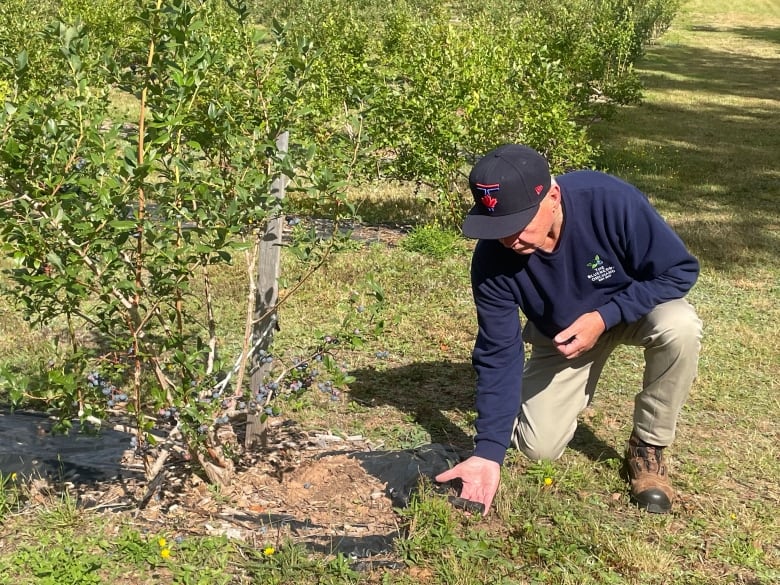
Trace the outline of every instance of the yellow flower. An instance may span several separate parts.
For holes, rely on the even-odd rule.
[[[171,552],[169,548],[162,548],[160,552],[160,555],[163,559],[167,559],[171,556]]]
[[[167,544],[167,540],[163,537],[160,537],[157,542],[158,542],[158,544],[161,548],[165,548]]]
[[[263,554],[266,556],[270,556],[274,554],[275,553],[275,549],[273,547],[269,546],[263,550]]]
[[[16,481],[17,475],[17,473],[16,472],[12,472],[10,475],[10,480],[12,481]]]
[[[732,520],[736,520],[737,518],[736,514],[732,513],[730,516],[730,517]]]
[[[549,486],[552,485],[553,481],[554,480],[550,477],[546,477],[545,476],[544,481],[545,486]]]

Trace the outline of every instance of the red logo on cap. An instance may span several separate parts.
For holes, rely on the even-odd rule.
[[[500,187],[499,183],[491,184],[484,184],[476,183],[475,186],[479,191],[482,191],[483,195],[480,199],[480,202],[486,207],[489,212],[493,212],[499,200],[490,194],[498,191]]]
[[[489,212],[493,212],[498,202],[496,198],[486,193],[480,200],[482,204],[486,207]]]
[[[534,189],[537,195],[541,195],[543,190],[543,185],[537,185]]]

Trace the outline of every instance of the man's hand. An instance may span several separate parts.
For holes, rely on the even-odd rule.
[[[485,508],[485,514],[487,514],[499,485],[500,477],[500,465],[493,461],[476,456],[472,456],[454,467],[436,476],[435,480],[441,483],[450,481],[457,478],[461,478],[463,485],[460,497],[471,501],[482,503]]]
[[[601,316],[596,310],[582,315],[578,318],[568,327],[560,332],[553,340],[557,348],[566,358],[571,359],[579,356],[593,348],[601,335],[605,331],[606,327]]]

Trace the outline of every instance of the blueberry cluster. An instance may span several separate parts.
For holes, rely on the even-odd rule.
[[[167,408],[163,408],[158,411],[158,415],[165,420],[170,421],[175,420],[177,416],[178,412],[178,408],[175,406],[171,406]]]
[[[328,381],[318,383],[317,386],[320,391],[327,394],[330,394],[330,399],[333,401],[337,401],[340,397],[340,391],[334,387],[332,381],[328,380]]]
[[[375,353],[375,357],[379,359],[387,359],[389,356],[389,352],[385,350],[381,350],[383,351],[378,351]]]
[[[261,384],[257,390],[254,396],[254,402],[257,404],[261,404],[267,401],[269,396],[273,396],[273,395],[279,388],[279,384],[274,381],[263,384]],[[254,406],[251,402],[249,406]]]
[[[261,349],[256,353],[259,357],[259,363],[264,364],[269,364],[273,362],[273,355],[269,353],[265,350]]]
[[[98,372],[93,371],[93,372],[88,373],[87,378],[88,385],[94,388],[99,388],[106,399],[108,408],[112,408],[118,404],[127,402],[128,398],[127,394],[119,390],[115,385],[105,378]]]

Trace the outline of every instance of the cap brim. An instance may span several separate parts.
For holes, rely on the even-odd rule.
[[[476,239],[500,239],[514,234],[521,231],[529,224],[539,209],[539,205],[512,214],[497,216],[485,214],[478,206],[473,207],[465,219],[462,226],[462,232],[466,237]]]

